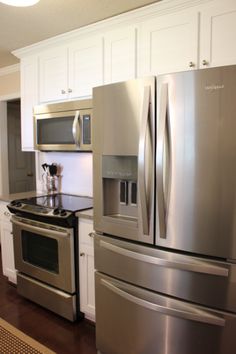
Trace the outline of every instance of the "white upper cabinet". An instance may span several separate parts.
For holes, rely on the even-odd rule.
[[[34,151],[34,132],[33,109],[34,105],[38,104],[38,60],[37,56],[25,58],[21,60],[21,142],[23,151]]]
[[[102,38],[96,37],[79,40],[73,42],[69,45],[48,50],[40,54],[39,59],[40,81],[40,93],[39,98],[40,102],[58,101],[80,97],[87,97],[92,95],[92,86],[103,85],[103,45]]]
[[[105,79],[105,83],[113,83],[127,80],[136,78],[136,55],[137,51],[136,44],[136,28],[132,27],[125,27],[120,29],[114,30],[107,32],[104,36],[104,61]]]
[[[186,9],[186,10],[171,14],[160,16],[147,20],[140,25],[139,52],[138,76],[154,75],[163,73],[183,71],[196,68],[198,65],[198,39],[199,15],[197,11],[192,9]]]
[[[88,96],[92,96],[92,88],[103,84],[103,41],[101,37],[94,37],[78,41],[74,43],[69,46],[69,77],[68,90],[70,94],[70,98]]]
[[[225,0],[223,1],[215,1],[208,4],[206,8],[201,11],[201,20],[200,43],[200,68],[236,64],[236,44],[235,40],[236,30],[236,0]]]
[[[55,101],[65,99],[68,94],[68,85],[67,81],[68,75],[68,59],[67,61],[68,52],[67,47],[60,47],[58,48],[54,48],[41,53],[39,57],[39,74],[40,72],[39,85],[40,88],[39,93],[39,102]]]
[[[79,98],[86,98],[92,96],[92,88],[96,86],[152,75],[226,65],[236,65],[236,46],[235,42],[236,24],[236,0],[194,0],[190,1],[182,0],[164,0],[142,8],[90,25],[67,34],[63,34],[61,38],[50,39],[33,46],[13,52],[21,58],[22,132],[22,150],[27,151],[34,150],[33,119],[32,113],[34,104]]]

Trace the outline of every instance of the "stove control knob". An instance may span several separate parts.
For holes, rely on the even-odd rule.
[[[16,205],[16,201],[11,201],[10,206],[15,206]]]
[[[16,202],[15,206],[17,207],[21,207],[22,205],[22,203],[20,202]]]
[[[53,210],[53,215],[58,215],[59,213],[59,209],[57,208]]]
[[[60,216],[65,216],[67,214],[65,210],[63,209],[61,209],[60,214]]]

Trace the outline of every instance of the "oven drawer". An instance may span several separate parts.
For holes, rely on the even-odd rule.
[[[122,354],[126,353],[133,354],[161,354],[165,353],[172,354],[232,354],[232,348],[236,348],[236,316],[231,314],[213,310],[181,301],[133,286],[127,283],[119,281],[96,272],[95,276],[96,282],[96,344],[101,353],[106,354]]]
[[[114,277],[145,288],[189,301],[194,302],[207,306],[229,311],[236,312],[236,264],[217,261],[170,252],[164,251],[153,247],[149,247],[115,239],[110,237],[95,235],[95,269],[101,272]]]
[[[30,278],[22,274],[18,273],[17,276],[17,290],[19,294],[36,303],[54,312],[71,321],[75,321],[76,317],[76,295],[71,295],[66,293]]]

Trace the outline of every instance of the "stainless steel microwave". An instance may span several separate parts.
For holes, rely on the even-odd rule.
[[[92,120],[92,102],[91,98],[86,100],[79,100],[43,105],[34,106],[35,142],[35,149],[45,151],[92,151],[92,138],[91,134],[92,130],[91,128]]]

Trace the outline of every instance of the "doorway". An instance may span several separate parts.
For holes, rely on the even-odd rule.
[[[18,193],[36,190],[35,165],[35,152],[21,152],[21,118],[20,99],[14,99],[16,100],[7,101],[7,135],[8,157],[8,165],[9,187],[9,194]]]

